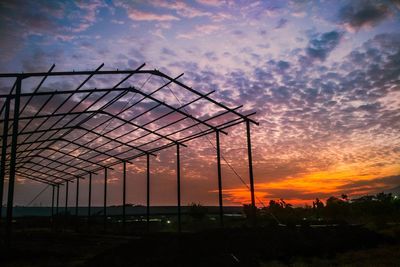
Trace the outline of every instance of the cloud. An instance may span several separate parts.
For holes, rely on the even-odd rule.
[[[126,23],[122,20],[119,20],[113,19],[112,18],[111,23],[122,25]]]
[[[199,25],[195,26],[194,30],[191,31],[186,33],[182,33],[177,35],[177,38],[186,39],[192,39],[198,37],[204,36],[205,35],[209,35],[221,30],[223,27],[219,25],[213,24],[205,24],[203,25]]]
[[[277,22],[277,26],[276,24],[275,29],[280,29],[286,26],[286,25],[288,21],[287,19],[282,18]]]
[[[290,67],[290,63],[289,62],[280,60],[277,64],[277,67],[280,69],[278,70],[284,71]]]
[[[198,3],[203,5],[215,7],[219,7],[227,3],[224,2],[226,1],[218,0],[196,0],[197,3],[198,1]]]
[[[148,21],[163,22],[180,20],[179,18],[173,15],[169,14],[160,14],[152,12],[148,12],[137,9],[136,5],[134,2],[126,1],[119,1],[115,3],[115,6],[119,7],[125,10],[129,18],[134,21]]]
[[[77,19],[77,24],[73,26],[71,30],[74,32],[80,32],[84,31],[94,24],[96,20],[97,13],[101,7],[105,7],[106,6],[104,2],[100,0],[95,0],[93,1],[79,1],[75,3],[77,7],[78,7],[80,11],[78,17],[79,18],[75,18],[73,14],[71,16],[73,20]]]
[[[362,1],[358,5],[350,4],[343,7],[339,10],[338,18],[340,23],[344,25],[348,29],[351,31],[357,31],[363,28],[369,28],[375,26],[385,19],[390,14],[389,9],[386,5],[382,4],[374,4],[370,2],[366,2]]]
[[[341,32],[335,31],[325,32],[327,33],[318,34],[314,34],[309,41],[306,51],[307,56],[312,59],[317,59],[321,61],[324,61],[329,55],[337,46],[338,45],[343,34]]]
[[[178,15],[187,18],[192,18],[206,16],[211,16],[211,13],[203,11],[200,10],[189,5],[185,2],[181,1],[172,1],[174,2],[167,1],[163,1],[157,0],[159,1],[151,1],[151,4],[155,7],[168,9],[176,11]]]
[[[293,179],[324,170],[328,172],[317,179],[311,177],[305,178],[299,183],[297,195],[292,192],[286,192],[296,198],[303,194],[303,199],[316,196],[324,196],[330,192],[342,193],[339,187],[335,188],[335,183],[342,185],[356,179],[371,179],[393,173],[398,162],[398,151],[392,149],[400,144],[394,139],[400,126],[398,113],[399,101],[393,99],[399,96],[400,89],[396,86],[399,72],[400,38],[397,34],[382,34],[368,40],[338,63],[326,67],[318,65],[304,66],[296,64],[296,57],[301,57],[301,51],[293,52],[290,59],[270,60],[264,65],[255,67],[252,74],[238,70],[225,75],[226,88],[236,88],[239,94],[226,92],[223,96],[225,101],[245,103],[247,107],[256,107],[260,123],[260,138],[255,138],[254,142],[258,144],[268,144],[268,148],[260,148],[258,156],[265,159],[257,162],[256,175],[260,181],[282,181],[281,185],[273,188],[283,189],[289,186]],[[318,34],[312,38],[318,59],[326,58],[335,45],[339,34],[328,33]],[[352,166],[352,171],[346,170],[342,174],[329,173],[328,170],[340,169],[341,165]],[[328,187],[311,190],[310,195],[303,189],[312,187],[319,182],[325,183]],[[391,109],[385,104],[388,99],[394,100]],[[282,191],[278,193],[286,197],[286,193]],[[232,199],[237,198],[241,195],[234,195]],[[352,189],[351,193],[360,193]],[[329,44],[333,38],[334,44]],[[268,138],[261,137],[266,134]]]
[[[14,0],[16,1],[2,1],[0,4],[0,30],[2,34],[2,42],[0,42],[0,50],[8,52],[2,52],[2,57],[7,59],[13,56],[29,39],[33,37],[38,39],[37,43],[41,46],[60,41],[65,42],[70,42],[78,37],[78,35],[85,31],[96,23],[98,10],[105,7],[104,1],[63,2],[51,1],[36,1],[27,3],[26,1]]]
[[[307,201],[310,205],[310,201],[316,198],[325,199],[331,196],[339,196],[343,194],[349,195],[354,198],[367,194],[376,194],[380,192],[387,191],[400,185],[400,175],[394,175],[396,176],[379,177],[371,179],[358,181],[352,181],[339,186],[330,192],[326,192],[322,189],[318,191],[308,191],[307,188],[291,188],[283,187],[279,188],[270,187],[267,185],[256,188],[260,199],[263,199],[266,203],[266,199],[278,199],[283,198],[294,204],[303,204]],[[231,200],[241,202],[237,200],[246,201],[248,193],[246,189],[235,188],[224,190],[224,194]]]
[[[64,55],[63,56],[63,52],[57,49],[51,50],[46,50],[46,51],[39,48],[34,50],[32,56],[23,60],[22,61],[22,67],[23,71],[28,72],[36,72],[40,70],[45,71],[54,63],[60,61]]]
[[[210,51],[205,53],[204,52],[204,56],[209,60],[214,62],[219,60],[218,59],[218,58],[215,52]]]
[[[159,14],[148,12],[141,11],[133,8],[129,8],[128,10],[127,8],[128,16],[131,20],[138,21],[160,21],[158,22],[165,21],[170,21],[179,20],[179,18],[175,16],[168,14]]]
[[[352,181],[342,185],[338,187],[338,190],[343,190],[347,193],[355,193],[359,195],[363,194],[364,192],[368,192],[368,194],[372,194],[384,191],[395,187],[400,185],[400,175],[393,175],[395,176],[379,177],[372,179],[357,181]]]
[[[168,48],[164,47],[163,47],[161,51],[162,54],[167,56],[176,57],[177,55],[174,51]]]

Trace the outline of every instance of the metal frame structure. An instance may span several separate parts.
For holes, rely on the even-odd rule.
[[[216,133],[217,167],[221,227],[223,223],[223,207],[220,144],[220,134],[226,134],[225,129],[242,123],[246,123],[248,151],[251,203],[255,208],[250,126],[258,123],[250,117],[256,113],[243,114],[237,110],[243,106],[230,108],[209,96],[214,92],[202,93],[186,85],[178,80],[183,74],[173,78],[158,70],[145,70],[143,64],[134,70],[102,70],[103,64],[93,71],[54,72],[54,64],[48,72],[28,73],[12,73],[0,74],[0,79],[16,79],[9,93],[0,94],[2,105],[0,110],[2,131],[0,175],[0,220],[3,197],[4,180],[8,177],[8,190],[6,232],[10,234],[12,225],[14,188],[16,175],[52,186],[52,214],[59,212],[59,185],[65,185],[66,197],[65,210],[68,209],[68,193],[69,183],[76,181],[76,201],[75,212],[78,216],[79,194],[79,180],[89,176],[88,209],[88,217],[91,217],[92,175],[104,170],[104,227],[106,227],[107,187],[107,170],[118,164],[123,164],[123,223],[125,226],[126,184],[126,164],[137,158],[146,156],[147,179],[146,220],[149,228],[150,204],[150,162],[152,157],[162,150],[176,146],[178,231],[181,231],[181,181],[180,148],[190,141],[211,134]],[[150,92],[131,85],[129,81],[139,75],[149,75],[146,81],[155,76],[162,80],[162,84]],[[53,84],[43,89],[45,83],[49,78],[60,79],[72,76],[75,79],[85,77],[74,90],[70,90],[55,88]],[[219,110],[211,116],[192,116],[188,110],[200,101]],[[124,75],[116,84],[102,88],[87,88],[93,79],[100,77],[114,77]],[[176,86],[191,99],[185,103],[181,103],[169,86]],[[36,86],[23,91],[23,83],[32,78],[41,80]],[[165,101],[165,92],[174,95],[177,101]],[[45,99],[43,103],[34,106],[39,98]],[[106,129],[115,122],[117,126]],[[140,99],[130,103],[138,95]],[[130,95],[132,100],[126,101]],[[137,108],[141,105],[147,108]]]

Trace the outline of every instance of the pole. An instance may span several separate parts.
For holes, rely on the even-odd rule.
[[[107,182],[108,174],[106,166],[104,169],[104,206],[103,204],[104,212],[104,230],[106,230],[107,216],[107,209],[106,211],[107,203]]]
[[[148,154],[146,154],[147,162],[147,203],[146,214],[147,230],[149,233],[150,227],[150,155]]]
[[[54,213],[54,202],[55,198],[54,200],[55,196],[55,185],[52,185],[52,193],[51,208],[51,218],[53,221]]]
[[[75,230],[78,231],[79,225],[78,209],[79,203],[79,180],[81,179],[77,178],[76,183],[76,194],[75,211]]]
[[[56,215],[58,215],[59,209],[59,184],[57,184],[57,191],[56,206]]]
[[[123,205],[122,209],[123,221],[123,228],[125,231],[126,221],[126,163],[124,160],[123,165]]]
[[[9,177],[8,194],[7,209],[6,232],[6,244],[9,245],[10,243],[12,229],[13,209],[14,185],[15,181],[16,169],[16,159],[18,136],[19,113],[20,105],[20,98],[22,81],[22,77],[17,77],[16,84],[16,89],[14,101],[14,113],[12,135],[11,151],[10,164]]]
[[[10,105],[10,100],[8,96],[6,99],[5,106],[4,121],[3,125],[2,146],[2,150],[0,168],[0,223],[2,219],[3,194],[4,188],[4,181],[5,175],[7,150],[8,140],[9,117]]]
[[[249,173],[250,186],[251,196],[251,204],[253,212],[253,219],[255,224],[255,219],[256,213],[255,215],[256,209],[255,201],[254,186],[254,181],[253,170],[252,157],[251,140],[250,121],[246,120],[247,139],[248,153]]]
[[[89,176],[89,182],[88,191],[89,189],[88,198],[88,225],[90,221],[91,211],[91,202],[92,180],[92,174],[90,171]]]
[[[76,187],[76,196],[75,211],[75,216],[78,217],[78,213],[79,197],[79,179],[80,181],[79,177],[77,180]]]
[[[177,196],[178,214],[178,231],[180,234],[181,230],[181,191],[180,182],[181,178],[180,167],[180,146],[178,142],[176,147],[177,151]]]
[[[222,181],[221,164],[220,145],[220,138],[219,131],[216,131],[216,136],[217,156],[217,164],[218,182],[218,186],[219,206],[219,210],[220,222],[220,226],[222,227],[224,226],[223,217],[223,204],[222,185]]]
[[[69,185],[69,181],[66,181],[66,188],[65,203],[65,216],[67,216],[68,206],[68,201]]]

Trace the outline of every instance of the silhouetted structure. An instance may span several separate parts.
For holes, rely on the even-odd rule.
[[[3,103],[0,111],[2,131],[0,177],[0,207],[2,206],[4,178],[9,178],[6,229],[9,237],[13,215],[13,200],[15,179],[16,175],[52,186],[52,215],[59,210],[59,187],[66,185],[66,200],[65,209],[67,213],[68,185],[76,181],[76,214],[78,216],[79,180],[89,176],[88,209],[88,217],[91,217],[92,175],[104,170],[104,227],[106,226],[107,186],[107,170],[118,164],[123,164],[123,221],[125,225],[126,185],[126,164],[139,157],[147,156],[147,222],[149,222],[150,206],[150,156],[156,156],[157,152],[176,145],[177,153],[177,198],[179,230],[181,218],[180,181],[180,147],[186,147],[187,142],[203,136],[215,133],[217,142],[218,182],[221,225],[223,213],[222,208],[222,178],[220,162],[220,133],[228,134],[223,130],[242,123],[246,124],[251,195],[251,204],[255,208],[250,131],[250,123],[259,124],[249,117],[256,113],[244,114],[238,111],[242,106],[230,108],[210,97],[213,92],[201,93],[177,80],[184,74],[173,78],[157,70],[144,70],[145,63],[134,70],[124,70],[102,71],[103,64],[93,71],[53,72],[54,64],[47,73],[16,73],[0,74],[1,79],[16,79],[9,93],[0,95],[0,99]],[[46,89],[43,85],[50,77],[54,79],[72,78],[75,83],[80,76],[85,78],[72,90],[66,90],[62,84],[62,90],[56,90],[51,83]],[[208,116],[197,117],[190,114],[186,110],[200,102],[211,106],[215,113]],[[154,75],[162,80],[162,84],[149,93],[142,89]],[[130,79],[139,75],[149,76],[140,88],[128,85]],[[96,78],[101,79],[102,84],[122,75],[126,75],[112,85],[96,89]],[[179,86],[187,102],[182,102],[169,86]],[[32,92],[24,92],[24,84],[31,87],[35,79],[40,79]],[[175,98],[173,101],[161,93],[168,89]],[[141,98],[131,103],[137,95]],[[112,124],[117,127],[107,128]],[[136,113],[130,112],[135,108]],[[130,95],[130,100],[125,102]]]

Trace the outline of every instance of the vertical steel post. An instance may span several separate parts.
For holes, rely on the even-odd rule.
[[[75,211],[75,216],[78,217],[78,213],[79,197],[79,179],[80,181],[79,177],[77,180],[76,189],[76,196]]]
[[[76,183],[76,193],[75,210],[75,230],[78,231],[79,227],[79,216],[78,212],[79,206],[79,188],[80,178],[77,178]]]
[[[90,171],[89,176],[89,180],[88,191],[89,189],[88,196],[88,224],[90,219],[91,213],[91,201],[92,185],[92,174]]]
[[[59,211],[59,184],[57,184],[57,190],[56,205],[56,215],[58,215]]]
[[[55,196],[55,185],[52,185],[52,193],[51,208],[51,218],[53,221],[54,213],[54,202],[55,198],[54,200]]]
[[[8,194],[7,209],[6,232],[6,243],[8,244],[10,243],[12,227],[13,211],[13,207],[14,187],[16,171],[16,159],[18,136],[19,113],[20,105],[20,98],[22,82],[22,78],[19,76],[16,81],[16,89],[14,101],[14,112],[12,134],[11,152],[10,163],[9,177]]]
[[[122,208],[123,224],[123,229],[125,229],[126,223],[126,163],[124,160],[123,165],[123,204]]]
[[[220,138],[219,131],[216,131],[216,136],[217,156],[217,162],[218,182],[218,186],[219,206],[219,210],[220,222],[220,226],[223,227],[224,226],[223,217],[224,216],[223,211],[223,203],[222,186],[222,182],[221,163],[220,144]]]
[[[146,154],[147,164],[147,198],[146,205],[147,203],[146,214],[147,230],[149,233],[150,227],[150,155],[148,154]]]
[[[181,178],[180,165],[180,146],[178,142],[176,147],[177,151],[177,199],[178,217],[178,231],[180,234],[181,230],[181,191],[180,182]]]
[[[107,217],[107,209],[106,211],[107,205],[107,187],[108,171],[106,167],[104,169],[104,206],[103,204],[104,212],[104,223],[104,230],[106,229]]]
[[[9,117],[10,107],[10,99],[8,96],[4,104],[5,105],[4,120],[3,126],[2,145],[2,150],[0,168],[0,223],[2,219],[2,217],[3,197],[4,187],[4,181],[5,175],[7,150],[8,140]]]
[[[250,121],[246,119],[247,142],[248,150],[249,175],[250,184],[251,198],[251,204],[253,212],[253,219],[255,223],[256,209],[255,201],[254,186],[254,181],[253,170],[252,157],[251,140]]]
[[[69,181],[66,181],[66,190],[65,195],[66,193],[65,198],[65,212],[64,210],[65,216],[67,216],[68,208],[68,201],[69,185]]]

